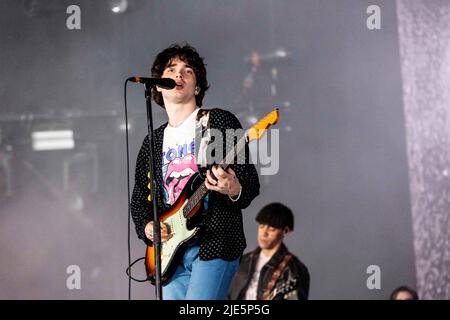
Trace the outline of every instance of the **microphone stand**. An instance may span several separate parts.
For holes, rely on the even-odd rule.
[[[149,162],[151,186],[150,190],[152,203],[153,203],[153,244],[155,247],[155,294],[157,300],[162,300],[161,268],[161,241],[160,222],[159,215],[157,211],[157,188],[154,159],[153,157],[155,148],[154,145],[153,120],[152,116],[151,97],[151,89],[152,85],[149,83],[145,83],[145,93],[147,112],[148,133],[149,139]]]

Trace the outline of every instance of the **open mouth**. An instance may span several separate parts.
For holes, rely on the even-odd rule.
[[[174,171],[172,171],[166,181],[169,183],[167,184],[171,184],[172,180],[176,180],[180,181],[185,178],[188,177],[194,173],[196,173],[190,168],[186,168],[180,172]]]
[[[195,162],[195,157],[189,154],[180,159],[178,158],[169,163],[166,174],[165,173],[164,184],[166,189],[168,193],[168,203],[173,204],[178,197],[179,193],[183,190],[189,179],[197,170]]]
[[[169,204],[173,204],[176,200],[180,193],[184,188],[188,181],[190,176],[196,172],[190,168],[186,168],[180,172],[172,171],[165,181],[167,187]]]

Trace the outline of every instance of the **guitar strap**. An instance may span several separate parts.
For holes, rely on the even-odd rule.
[[[292,257],[292,255],[290,254],[286,254],[282,260],[281,260],[272,276],[271,280],[268,283],[263,293],[262,300],[267,300],[269,296],[272,291],[275,284],[281,275],[282,272]]]
[[[197,165],[201,168],[206,168],[207,164],[206,150],[211,138],[210,133],[208,129],[210,124],[209,119],[209,110],[205,109],[200,109],[197,114],[196,125],[196,136],[195,140],[196,150],[196,159]]]

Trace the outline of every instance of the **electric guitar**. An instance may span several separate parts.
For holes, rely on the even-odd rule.
[[[200,174],[196,173],[191,177],[176,201],[169,209],[161,213],[160,221],[168,227],[169,239],[161,244],[161,283],[165,285],[176,268],[176,261],[183,252],[183,248],[198,232],[200,227],[196,226],[192,226],[192,221],[198,220],[199,214],[202,210],[202,201],[209,192]],[[238,154],[244,149],[246,144],[254,140],[260,139],[268,128],[278,122],[279,116],[278,109],[275,109],[248,130],[233,148],[219,164],[225,170]],[[150,281],[155,284],[155,246],[147,246],[146,252],[145,263],[147,275]]]

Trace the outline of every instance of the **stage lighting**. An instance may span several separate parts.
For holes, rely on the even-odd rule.
[[[258,121],[258,120],[257,116],[253,114],[249,114],[246,118],[246,123],[247,121],[248,125],[252,125],[251,126],[257,123]]]
[[[50,150],[61,150],[74,149],[75,145],[74,134],[72,130],[60,130],[56,131],[38,131],[32,132],[31,139],[32,137],[32,146],[33,150],[37,151]]]
[[[261,53],[256,50],[256,49],[252,51],[252,52],[249,56],[245,57],[244,56],[244,61],[248,63],[250,63],[254,65],[258,65],[263,62],[276,62],[287,59],[291,57],[291,53],[286,50],[285,48],[281,47],[279,47],[279,48],[273,51],[266,53]]]
[[[34,17],[51,14],[59,14],[63,12],[65,13],[66,9],[68,5],[65,1],[55,0],[24,0],[23,4],[23,8],[26,15],[30,17]]]
[[[128,1],[126,0],[111,0],[110,3],[110,7],[112,12],[116,14],[124,13],[127,10],[128,6]]]

